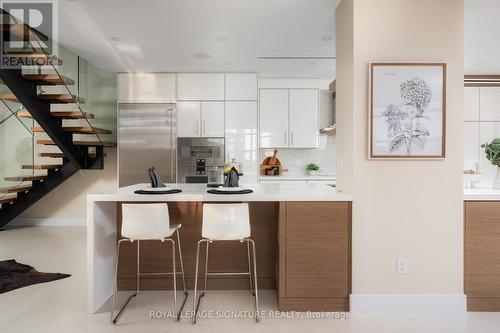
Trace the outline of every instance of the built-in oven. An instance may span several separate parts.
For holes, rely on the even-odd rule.
[[[218,168],[224,168],[224,138],[177,138],[177,182],[182,183],[209,183],[209,171]]]

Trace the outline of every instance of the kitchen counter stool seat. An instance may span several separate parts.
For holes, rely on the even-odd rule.
[[[250,292],[255,296],[255,316],[256,322],[260,321],[259,313],[256,262],[256,255],[255,242],[250,238],[251,234],[249,212],[249,207],[248,203],[223,204],[209,204],[207,203],[203,205],[202,239],[198,241],[196,260],[195,283],[193,303],[194,314],[192,320],[194,325],[197,320],[198,311],[202,297],[205,296],[207,288],[207,279],[209,276],[240,275],[249,275]],[[246,243],[247,248],[248,272],[208,272],[209,244],[218,241],[237,241]],[[198,276],[200,245],[204,242],[206,243],[204,285],[204,289],[197,299]],[[251,256],[253,259],[253,270],[252,265]],[[250,245],[252,245],[252,251],[250,251]],[[252,282],[252,274],[253,276],[253,285]]]
[[[163,203],[156,203],[152,204],[122,204],[122,221],[121,232],[122,238],[118,241],[113,299],[111,315],[111,322],[115,325],[132,298],[138,295],[140,287],[140,276],[163,275],[173,275],[174,304],[174,313],[176,313],[176,319],[180,321],[180,316],[188,296],[188,292],[186,288],[179,230],[182,224],[170,224],[170,218],[167,204]],[[129,297],[115,316],[115,309],[117,294],[117,283],[120,249],[122,242],[137,242],[137,287],[136,292]],[[140,273],[140,241],[145,240],[155,240],[163,242],[170,242],[172,246],[172,272],[144,273]],[[177,275],[182,274],[183,285],[185,297],[180,310],[177,313]],[[177,272],[176,266],[176,242],[178,248],[181,272]],[[174,233],[177,239],[177,242],[173,239]]]

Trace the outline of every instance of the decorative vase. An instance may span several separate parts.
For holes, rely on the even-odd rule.
[[[493,182],[493,188],[496,189],[500,189],[500,166],[497,166],[497,170],[496,175]]]
[[[311,176],[312,176],[316,175],[317,171],[315,170],[308,170],[308,174]]]

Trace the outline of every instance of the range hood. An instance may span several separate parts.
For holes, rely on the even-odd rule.
[[[329,87],[329,91],[330,91],[332,95],[331,116],[331,124],[328,126],[320,129],[320,134],[329,135],[335,135],[336,133],[336,80],[335,80],[330,83]]]
[[[320,129],[320,134],[326,134],[331,135],[335,134],[336,130],[336,124],[333,124],[333,125],[326,127]]]

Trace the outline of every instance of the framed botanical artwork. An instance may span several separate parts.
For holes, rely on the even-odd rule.
[[[387,63],[382,62],[369,64],[369,159],[443,159],[445,155],[446,105],[446,63]]]

